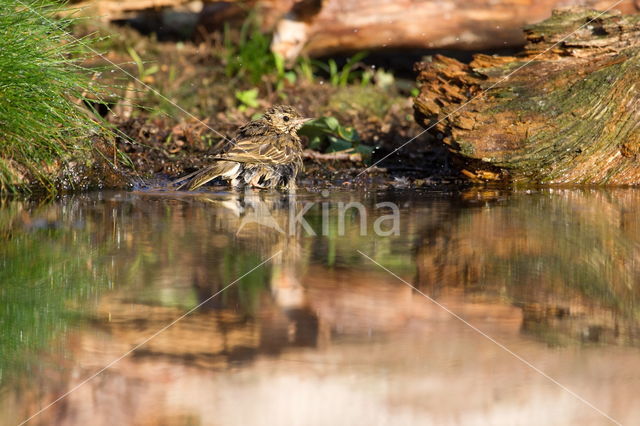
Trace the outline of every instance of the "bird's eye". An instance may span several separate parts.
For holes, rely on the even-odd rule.
[[[289,116],[283,116],[283,121],[288,122],[290,120]]]

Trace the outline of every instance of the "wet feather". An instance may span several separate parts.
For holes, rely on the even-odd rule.
[[[213,163],[195,174],[192,178],[185,177],[176,182],[183,182],[177,187],[194,190],[217,178],[231,181],[233,185],[247,185],[260,188],[268,188],[283,187],[294,188],[296,176],[303,167],[302,156],[302,145],[297,131],[308,119],[303,118],[293,107],[282,105],[267,110],[262,118],[249,122],[238,130],[237,135],[222,154],[212,158]]]

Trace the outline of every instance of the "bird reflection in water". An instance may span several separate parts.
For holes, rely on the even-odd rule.
[[[198,199],[225,211],[231,218],[223,222],[225,226],[224,232],[233,236],[236,249],[227,259],[233,259],[237,262],[248,255],[253,258],[257,252],[263,259],[272,258],[264,267],[268,272],[260,276],[265,282],[246,284],[245,279],[235,284],[243,289],[249,288],[255,292],[251,295],[255,300],[248,300],[246,292],[228,289],[225,294],[210,298],[230,283],[224,271],[229,268],[228,262],[220,262],[220,248],[210,246],[194,266],[193,281],[200,302],[212,298],[201,307],[213,312],[228,309],[246,309],[248,303],[255,312],[245,312],[240,324],[258,321],[258,337],[254,347],[225,347],[230,362],[245,361],[252,359],[260,353],[274,355],[281,353],[286,347],[316,347],[318,338],[319,322],[316,314],[309,305],[306,292],[301,281],[308,260],[297,233],[289,234],[291,217],[289,209],[296,209],[300,202],[294,194],[276,195],[248,189],[221,200],[205,196]],[[221,321],[220,329],[225,335],[233,328]]]

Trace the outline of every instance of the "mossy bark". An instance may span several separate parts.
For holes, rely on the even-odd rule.
[[[582,9],[555,11],[551,19],[524,29],[529,43],[520,55],[513,57],[478,55],[469,65],[438,55],[432,61],[417,64],[420,93],[415,100],[416,117],[419,123],[437,133],[459,162],[461,172],[473,180],[525,183],[587,184],[640,184],[640,24],[640,15],[623,15]]]

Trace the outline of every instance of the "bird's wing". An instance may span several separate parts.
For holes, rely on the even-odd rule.
[[[185,188],[189,190],[194,190],[214,179],[218,177],[229,179],[233,179],[238,175],[241,168],[241,165],[236,162],[217,161],[213,164],[205,168],[198,171],[197,173],[188,175],[174,182],[175,183],[181,182],[176,189],[181,189]],[[192,177],[189,181],[188,179]]]
[[[216,157],[219,160],[226,160],[244,163],[279,164],[290,162],[295,152],[294,148],[287,143],[279,144],[274,144],[274,138],[282,138],[288,136],[280,135],[270,135],[266,136],[256,136],[249,138],[236,141],[235,145],[230,148],[227,152]]]

